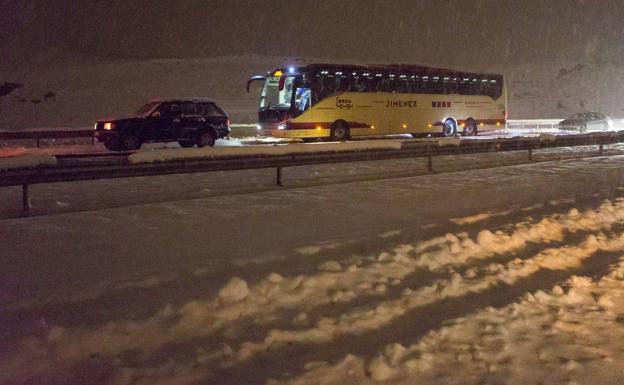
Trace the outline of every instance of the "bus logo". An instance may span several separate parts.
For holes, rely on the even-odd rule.
[[[353,104],[351,100],[349,99],[348,99],[337,97],[336,100],[336,106],[340,109],[349,109],[353,107]]]

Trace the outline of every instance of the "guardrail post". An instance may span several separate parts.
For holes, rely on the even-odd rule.
[[[601,142],[599,145],[599,154],[601,154],[602,156],[603,152],[603,145]]]
[[[528,149],[528,157],[529,161],[533,161],[532,147],[529,146]]]
[[[433,172],[432,155],[432,154],[429,143],[427,146],[427,151],[428,165],[427,163],[428,170],[429,172]]]
[[[27,184],[23,184],[22,187],[22,202],[23,210],[24,212],[28,212],[31,206],[30,204],[29,185]]]
[[[276,185],[281,186],[282,186],[282,169],[281,167],[277,167],[276,170]]]

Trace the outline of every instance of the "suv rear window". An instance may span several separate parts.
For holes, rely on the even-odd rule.
[[[204,116],[209,117],[222,117],[226,116],[224,112],[217,106],[213,103],[202,103],[204,108]]]

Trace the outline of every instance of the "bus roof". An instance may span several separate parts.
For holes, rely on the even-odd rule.
[[[436,74],[446,76],[454,76],[473,75],[502,78],[502,75],[498,74],[461,71],[452,69],[431,67],[422,65],[402,64],[384,64],[364,65],[317,63],[313,63],[305,66],[293,68],[295,73],[329,71],[334,72],[338,71],[353,72],[357,71],[360,72],[364,71],[377,72],[385,72],[401,74]],[[286,69],[282,68],[277,70],[284,73],[289,73]]]

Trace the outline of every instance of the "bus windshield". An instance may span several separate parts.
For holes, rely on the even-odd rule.
[[[295,77],[291,76],[288,76],[283,79],[283,86],[280,90],[280,77],[267,77],[262,90],[260,98],[260,108],[263,109],[269,108],[284,109],[289,109],[291,105],[291,102]]]

